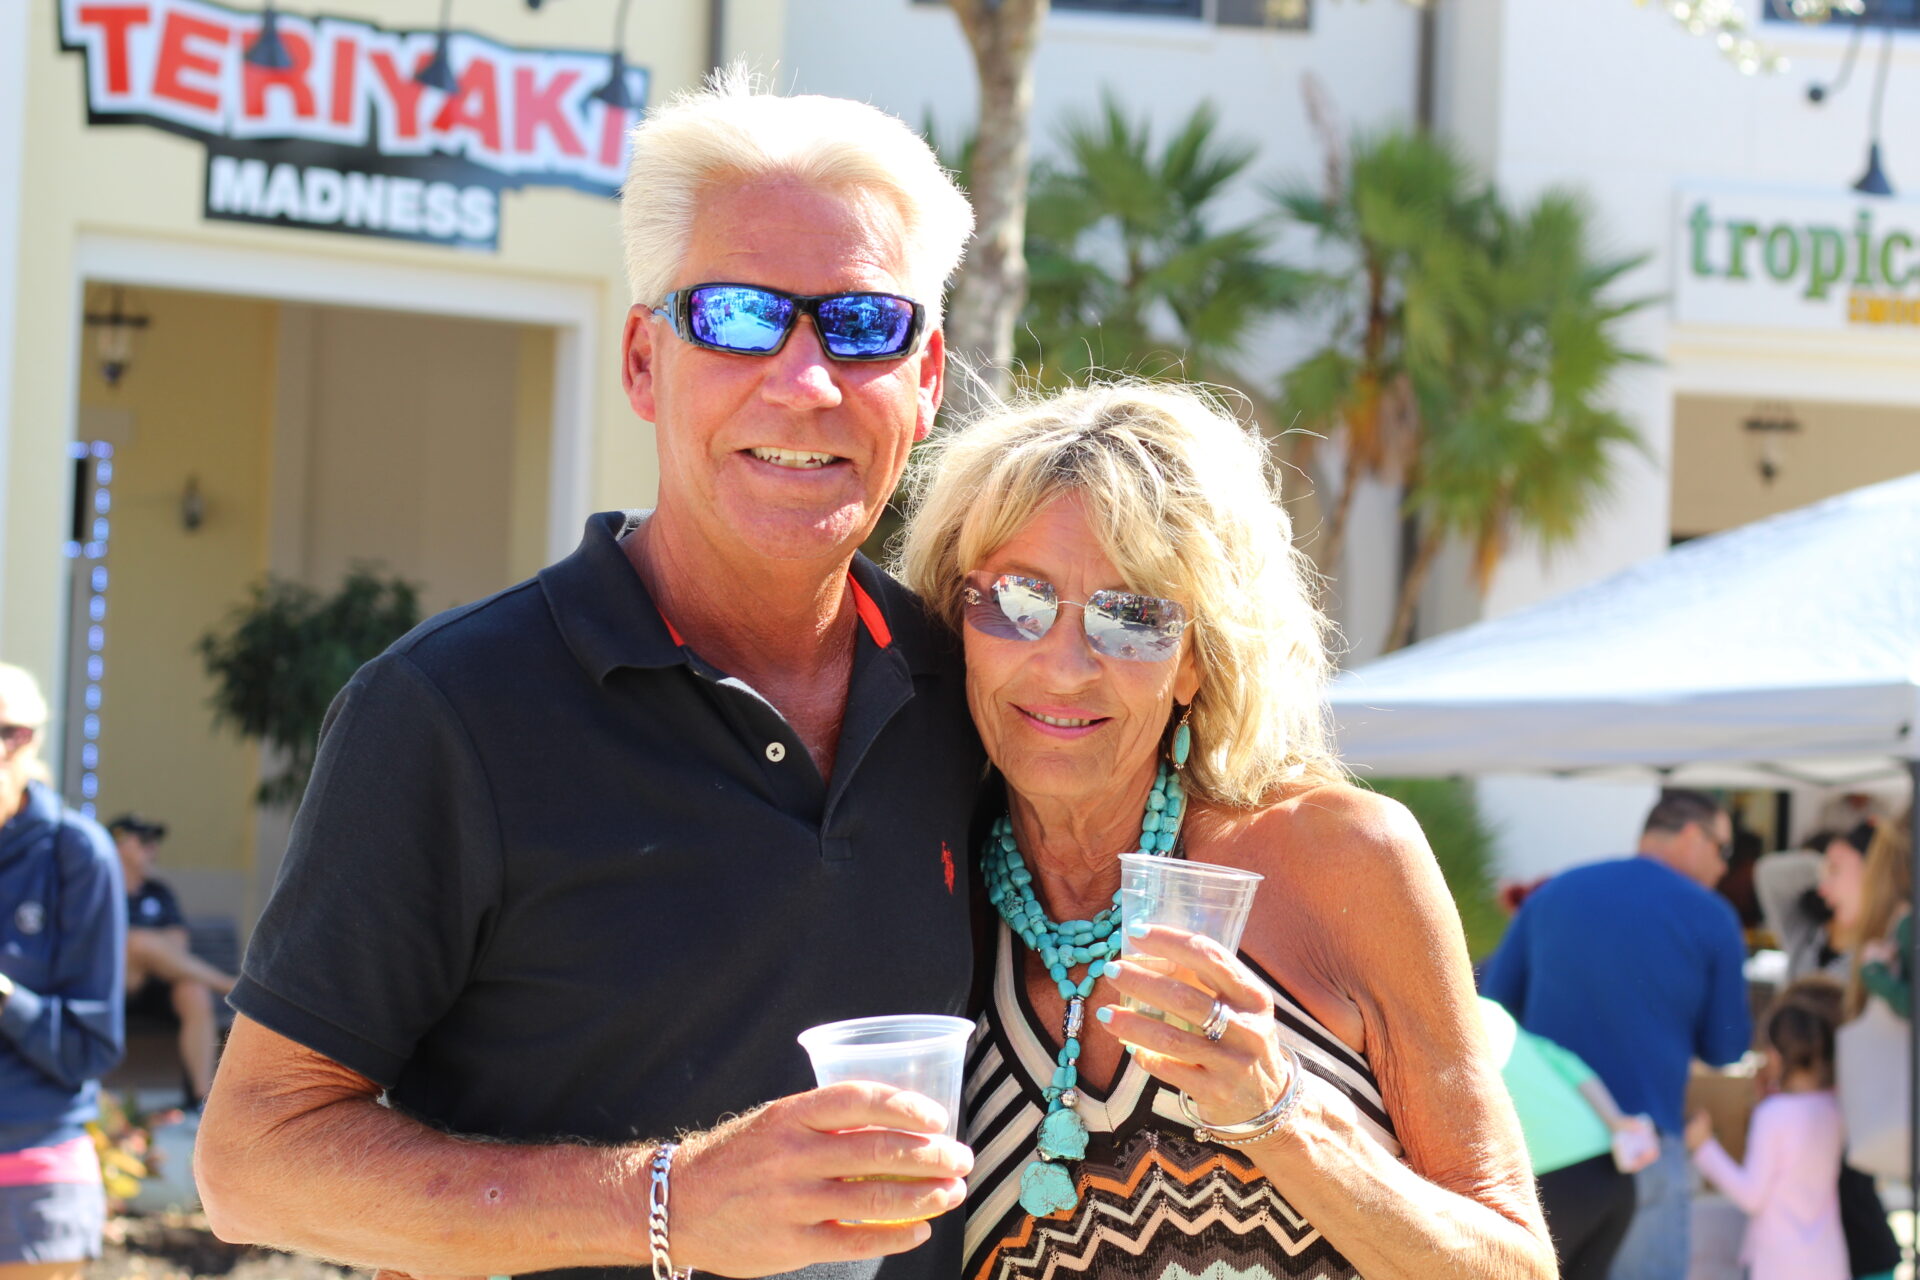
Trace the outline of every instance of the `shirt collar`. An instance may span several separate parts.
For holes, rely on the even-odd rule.
[[[538,579],[557,627],[576,660],[598,681],[620,667],[656,669],[687,663],[689,652],[668,620],[663,617],[619,543],[621,535],[640,521],[646,512],[600,512],[588,517],[581,542],[572,554],[539,572]],[[907,595],[865,557],[856,555],[848,573],[854,604],[866,636],[878,650],[894,649],[896,632],[904,626],[916,637],[928,624]],[[923,654],[927,646],[916,643],[909,651]],[[909,659],[913,670],[923,669],[921,660]]]

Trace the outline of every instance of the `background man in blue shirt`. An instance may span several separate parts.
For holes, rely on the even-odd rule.
[[[1635,857],[1589,864],[1561,873],[1528,897],[1483,975],[1482,992],[1508,1008],[1526,1028],[1571,1050],[1591,1065],[1626,1112],[1650,1114],[1661,1134],[1661,1157],[1636,1176],[1638,1201],[1634,1222],[1612,1266],[1612,1280],[1684,1280],[1689,1260],[1690,1176],[1682,1137],[1684,1097],[1692,1058],[1719,1066],[1739,1059],[1752,1037],[1743,969],[1745,954],[1739,923],[1731,905],[1712,891],[1724,873],[1732,838],[1730,816],[1709,796],[1693,791],[1667,791],[1649,813]]]

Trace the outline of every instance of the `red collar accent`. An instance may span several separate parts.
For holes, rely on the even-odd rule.
[[[848,579],[857,613],[877,647],[886,648],[890,646],[892,637],[882,612],[877,604],[850,573]]]
[[[847,580],[851,591],[856,612],[877,647],[886,648],[891,644],[892,636],[881,609],[850,572]],[[661,612],[661,619],[675,645],[684,648],[686,643],[671,621]]]

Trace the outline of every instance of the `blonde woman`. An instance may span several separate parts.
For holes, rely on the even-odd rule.
[[[68,808],[47,784],[40,753],[48,706],[32,676],[20,667],[0,663],[0,1280],[80,1280],[88,1259],[100,1257],[104,1204],[99,1165],[83,1124],[97,1114],[97,1080],[121,1058],[125,905],[113,842],[98,825]]]
[[[1904,816],[1877,824],[1866,855],[1860,891],[1858,912],[1851,923],[1857,944],[1853,949],[1852,969],[1845,1012],[1848,1019],[1859,1016],[1871,997],[1883,998],[1901,1018],[1912,1019],[1912,976],[1907,967],[1912,951],[1912,870],[1909,839],[1910,817]]]
[[[969,1066],[967,1138],[977,1157],[969,1188],[965,1276],[1037,1276],[1062,1259],[1084,1274],[1255,1273],[1289,1277],[1551,1277],[1555,1267],[1510,1105],[1486,1050],[1459,922],[1420,829],[1399,805],[1348,784],[1326,738],[1324,620],[1313,604],[1259,438],[1193,391],[1128,383],[1071,392],[1008,410],[931,445],[901,556],[902,575],[964,640],[969,708],[1008,794],[982,853],[982,871],[1001,917],[992,996]],[[1145,848],[1264,875],[1240,954],[1169,928],[1150,929],[1136,945],[1196,980],[1117,958],[1118,854]],[[1123,1008],[1124,995],[1174,1015],[1193,1031]]]

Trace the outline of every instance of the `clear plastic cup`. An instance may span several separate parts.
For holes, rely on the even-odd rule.
[[[1263,878],[1259,873],[1217,865],[1137,853],[1120,855],[1122,876],[1120,908],[1124,932],[1121,954],[1131,957],[1138,955],[1130,929],[1135,924],[1164,925],[1212,938],[1231,952],[1236,952],[1246,925],[1256,889]],[[1129,998],[1125,1002],[1128,1008],[1187,1027],[1181,1019],[1171,1019],[1161,1010]],[[1186,981],[1194,981],[1193,974],[1181,970],[1175,975]]]
[[[812,1061],[818,1085],[824,1086],[850,1081],[878,1082],[919,1093],[942,1105],[948,1117],[944,1136],[957,1139],[965,1052],[975,1025],[967,1019],[936,1015],[884,1015],[825,1024],[804,1031],[797,1037]],[[880,1175],[848,1180],[914,1180]]]
[[[878,1082],[919,1093],[943,1105],[948,1115],[947,1137],[957,1138],[965,1050],[975,1024],[963,1018],[934,1015],[885,1015],[819,1025],[802,1032],[797,1039],[811,1058],[819,1086],[857,1080]]]

